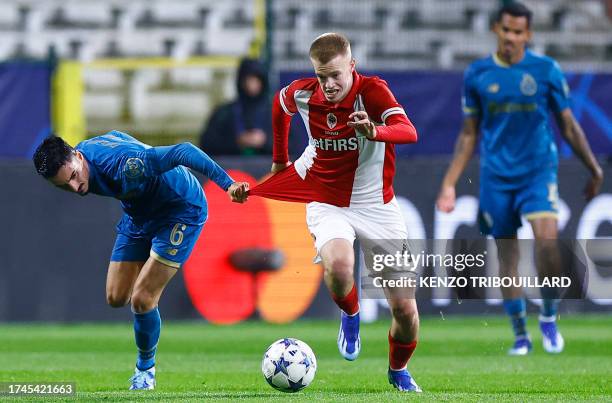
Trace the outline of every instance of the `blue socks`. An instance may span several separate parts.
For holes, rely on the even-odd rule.
[[[516,337],[523,336],[527,336],[526,325],[526,303],[525,299],[521,298],[515,299],[503,299],[503,305],[506,312],[510,317],[514,333]]]
[[[134,313],[134,327],[135,339],[138,350],[138,354],[136,366],[141,371],[149,369],[155,365],[155,354],[160,334],[161,324],[161,320],[158,307],[156,307],[150,311],[145,313]]]
[[[541,316],[548,318],[552,318],[556,317],[559,303],[558,292],[557,288],[551,287],[541,287],[542,304],[540,310]]]

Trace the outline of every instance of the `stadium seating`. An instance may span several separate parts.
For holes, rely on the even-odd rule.
[[[16,56],[43,57],[51,45],[60,56],[86,61],[109,56],[165,56],[181,59],[194,55],[245,55],[254,36],[255,1],[228,0],[221,2],[210,0],[136,0],[128,2],[116,0],[63,1],[59,0],[4,0],[0,5],[0,32],[3,38],[0,48],[0,59]],[[313,35],[330,30],[341,30],[351,38],[361,63],[373,69],[436,68],[461,68],[474,57],[486,54],[491,48],[491,40],[488,30],[491,17],[499,2],[494,0],[390,0],[384,1],[362,0],[350,3],[339,0],[316,1],[284,0],[270,2],[273,52],[278,68],[307,68],[306,52]],[[537,50],[548,53],[581,69],[597,66],[612,67],[612,26],[601,0],[524,0],[534,11],[534,25],[536,32],[533,45]]]
[[[494,48],[493,39],[489,32],[490,22],[498,5],[499,1],[461,0],[414,0],[358,1],[350,9],[341,1],[314,1],[286,0],[273,2],[274,49],[275,61],[279,69],[304,69],[309,67],[306,55],[313,34],[340,29],[350,37],[354,44],[354,52],[361,64],[371,69],[437,68],[446,69],[461,69],[476,57],[484,56]],[[549,53],[558,58],[570,69],[612,68],[612,23],[606,16],[604,4],[599,0],[585,0],[578,2],[567,0],[524,0],[534,11],[534,27],[536,31],[532,45],[537,51]]]
[[[0,33],[3,37],[3,43],[0,47],[0,60],[16,56],[45,57],[51,45],[60,56],[86,61],[109,56],[127,57],[140,56],[168,56],[182,58],[195,54],[206,54],[240,56],[246,53],[254,36],[254,2],[245,2],[238,0],[228,0],[221,2],[209,0],[168,0],[154,1],[138,0],[126,2],[116,0],[64,1],[57,0],[41,1],[4,0],[0,6]]]
[[[237,58],[246,55],[257,35],[256,24],[258,5],[265,3],[270,6],[268,23],[272,68],[276,70],[309,70],[308,47],[315,35],[329,31],[341,31],[351,38],[354,54],[361,70],[462,69],[470,62],[491,52],[496,45],[489,31],[491,19],[500,2],[496,0],[273,0],[130,0],[1,0],[0,5],[0,60],[15,58],[42,58],[51,53],[62,58],[84,62],[84,105],[89,130],[97,131],[114,124],[126,127],[133,120],[140,122],[132,128],[142,133],[177,132],[195,135],[213,106],[233,96],[235,89],[233,66],[226,66],[222,69],[177,67],[126,71],[87,66],[103,58],[166,57],[180,63],[194,56],[227,56]],[[603,0],[524,0],[534,11],[534,50],[556,57],[566,70],[612,70],[612,23],[607,16]]]

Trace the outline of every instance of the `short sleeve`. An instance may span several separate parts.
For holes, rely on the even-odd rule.
[[[553,62],[549,76],[550,80],[550,86],[549,103],[550,107],[553,111],[558,113],[569,107],[571,100],[569,87],[563,73],[557,62]]]
[[[386,119],[390,116],[398,114],[406,116],[406,114],[403,108],[397,101],[385,81],[377,77],[373,77],[365,86],[362,92],[363,96],[364,107],[371,119],[378,123],[385,124]]]
[[[464,116],[467,117],[475,116],[480,114],[480,104],[477,89],[475,83],[475,75],[473,67],[469,67],[464,74],[463,90],[462,99],[462,108]]]

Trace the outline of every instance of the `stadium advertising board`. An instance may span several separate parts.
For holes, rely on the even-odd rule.
[[[284,322],[301,317],[335,317],[336,311],[322,282],[322,268],[313,264],[314,248],[305,224],[305,206],[255,198],[243,205],[228,203],[224,194],[207,182],[206,190],[210,205],[210,218],[192,256],[182,272],[185,282],[175,281],[170,284],[163,299],[165,317],[177,319],[203,318],[220,323],[231,323],[258,316],[270,322]],[[130,312],[108,309],[104,296],[106,270],[114,236],[114,224],[120,218],[120,208],[111,198],[91,197],[86,204],[64,192],[49,192],[46,184],[34,175],[29,164],[4,163],[0,172],[0,185],[4,189],[21,188],[21,192],[0,192],[0,217],[6,229],[1,236],[0,249],[4,264],[0,284],[0,320],[19,321],[47,320],[64,321],[125,319]],[[399,159],[395,188],[411,236],[414,240],[463,239],[470,243],[481,238],[476,221],[478,182],[477,161],[472,162],[458,188],[458,207],[452,215],[445,215],[435,210],[434,203],[440,181],[447,163],[445,159]],[[587,174],[579,162],[571,160],[560,163],[560,238],[567,240],[609,237],[612,233],[612,190],[607,179],[599,196],[587,204],[580,195]],[[418,297],[422,313],[456,312],[476,313],[501,311],[492,292],[460,304],[449,288],[432,288],[420,291]],[[281,250],[285,265],[277,272],[238,272],[229,260],[231,252],[246,247]],[[605,309],[609,301],[603,299],[593,284],[611,291],[612,287],[603,275],[610,259],[605,257],[592,260],[599,263],[589,269],[590,286],[581,300],[566,301],[563,305],[577,311]],[[219,161],[224,166],[232,169],[233,176],[255,182],[269,171],[268,158],[236,159],[226,158]],[[377,299],[363,299],[364,319],[373,318],[386,311]],[[530,239],[530,231],[524,225],[519,236]],[[610,165],[603,164],[608,179],[612,176]],[[523,267],[534,270],[527,260]],[[488,269],[492,274],[495,269],[492,264]],[[55,209],[58,204],[66,208]]]

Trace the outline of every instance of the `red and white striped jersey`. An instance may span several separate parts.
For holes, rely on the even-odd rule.
[[[294,170],[303,181],[316,183],[317,194],[310,199],[340,206],[363,207],[388,203],[394,196],[392,184],[395,171],[395,154],[394,143],[411,143],[417,140],[416,130],[389,89],[387,83],[378,77],[367,77],[354,72],[353,85],[346,97],[339,103],[327,102],[316,78],[296,80],[281,90],[275,98],[273,111],[274,143],[274,162],[284,162],[288,161],[287,139],[291,117],[298,112],[304,123],[309,139],[308,145],[301,156],[293,164]],[[366,111],[371,121],[377,123],[377,135],[374,141],[347,125],[349,115],[355,111]]]

